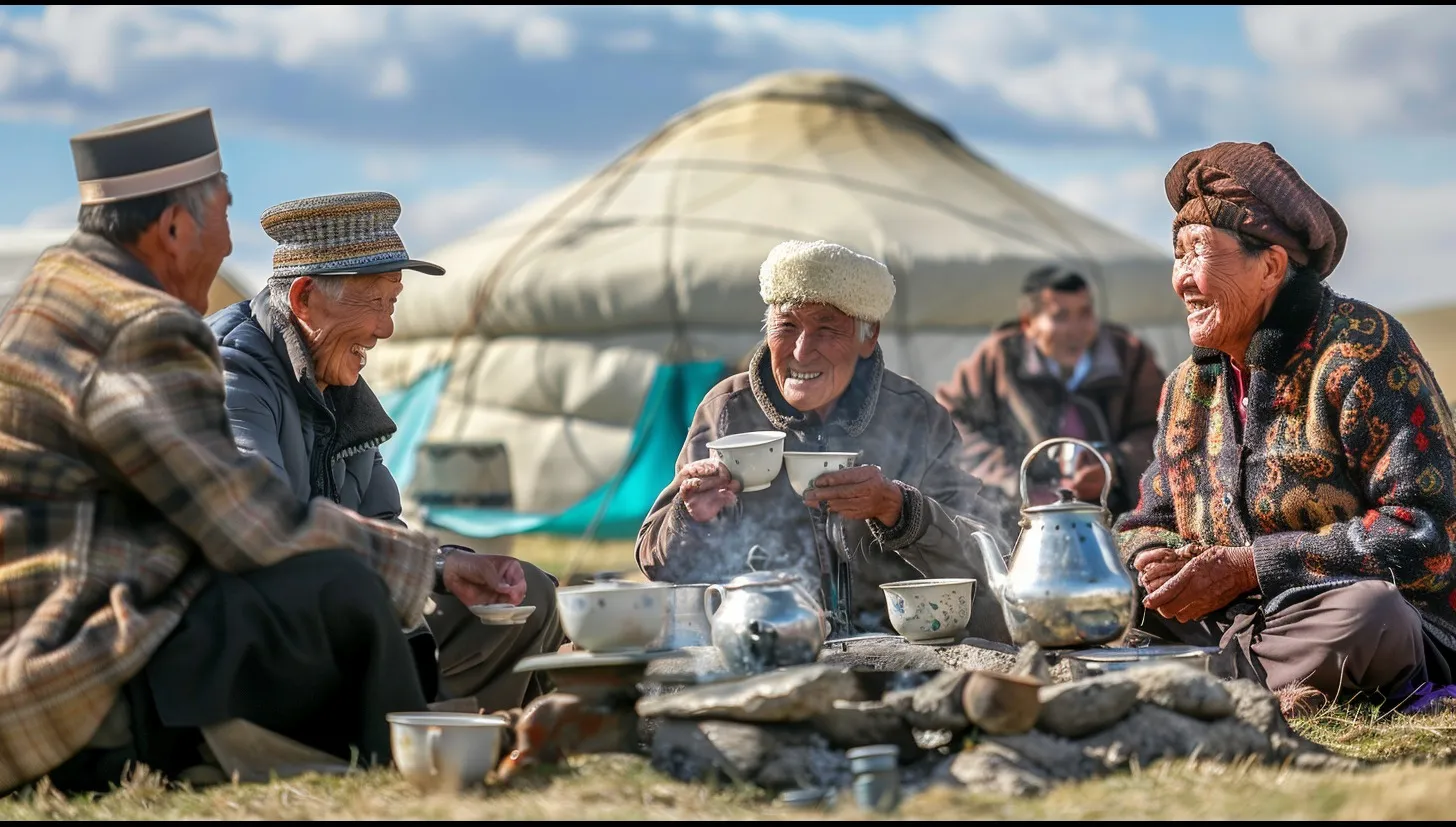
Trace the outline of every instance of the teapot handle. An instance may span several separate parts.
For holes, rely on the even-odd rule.
[[[1105,512],[1108,507],[1108,499],[1112,483],[1112,470],[1106,459],[1099,450],[1085,441],[1070,437],[1055,437],[1043,441],[1032,448],[1023,460],[1020,470],[1021,509],[1030,507],[1027,476],[1032,460],[1046,448],[1056,444],[1074,444],[1092,453],[1104,468],[1104,483],[1101,495],[1101,505]]]
[[[725,589],[722,585],[716,584],[711,584],[704,590],[703,597],[703,606],[705,613],[710,619],[721,606],[724,598]],[[715,597],[717,605],[713,605]]]

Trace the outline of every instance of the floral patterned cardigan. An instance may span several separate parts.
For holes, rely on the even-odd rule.
[[[1231,364],[1226,354],[1199,348],[1170,374],[1163,387],[1153,461],[1140,480],[1140,502],[1115,524],[1124,563],[1146,548],[1197,545],[1253,546],[1259,589],[1234,603],[1261,602],[1267,614],[1351,580],[1379,578],[1393,583],[1419,612],[1428,636],[1456,654],[1456,610],[1451,569],[1456,510],[1452,452],[1456,439],[1448,407],[1425,359],[1400,323],[1374,306],[1338,295],[1321,282],[1301,276],[1283,289],[1253,339],[1247,354],[1246,421],[1240,422]]]

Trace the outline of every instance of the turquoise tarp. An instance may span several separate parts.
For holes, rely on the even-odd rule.
[[[626,461],[612,479],[574,505],[557,514],[535,514],[488,508],[430,507],[425,514],[427,523],[468,537],[483,538],[534,532],[613,539],[634,538],[642,521],[658,494],[672,480],[676,461],[698,403],[724,375],[725,365],[719,361],[659,365],[633,432]],[[423,375],[410,388],[380,396],[382,402],[399,427],[395,436],[381,447],[382,457],[404,491],[413,475],[414,455],[428,430],[449,366],[444,364]]]

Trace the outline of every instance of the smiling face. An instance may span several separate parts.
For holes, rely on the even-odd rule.
[[[357,382],[361,371],[367,362],[367,352],[380,340],[389,338],[393,331],[392,315],[397,298],[402,290],[401,275],[398,271],[376,275],[354,276],[324,276],[320,279],[339,279],[343,288],[338,298],[331,297],[311,278],[300,278],[293,283],[289,296],[290,305],[304,332],[314,363],[316,380],[321,390],[330,385],[351,386]]]
[[[873,354],[878,335],[878,327],[861,343],[856,336],[857,320],[832,306],[823,304],[806,304],[790,307],[773,306],[769,309],[766,328],[766,340],[770,354],[772,375],[784,399],[799,412],[816,412],[823,419],[849,386],[858,360]]]
[[[1250,340],[1267,313],[1283,283],[1288,260],[1286,251],[1277,245],[1248,254],[1233,233],[1206,225],[1190,224],[1180,228],[1175,240],[1172,286],[1186,308],[1189,334],[1193,345],[1220,350],[1241,363]]]

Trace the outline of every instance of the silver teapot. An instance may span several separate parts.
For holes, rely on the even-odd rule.
[[[1009,556],[993,535],[977,529],[971,532],[983,556],[990,591],[999,598],[1014,643],[1034,642],[1047,648],[1094,645],[1116,640],[1125,634],[1134,617],[1137,604],[1137,588],[1122,563],[1111,528],[1107,500],[1112,480],[1111,468],[1100,452],[1087,443],[1073,438],[1062,437],[1045,440],[1030,450],[1020,468],[1021,505],[1021,532]],[[1068,442],[1091,452],[1102,463],[1106,475],[1100,505],[1077,501],[1070,490],[1061,489],[1059,502],[1031,507],[1027,495],[1027,472],[1032,461],[1045,447]]]
[[[811,663],[817,660],[828,631],[828,623],[821,605],[805,588],[798,574],[787,571],[755,571],[735,577],[726,584],[709,584],[703,595],[704,610],[710,619],[712,644],[718,649],[728,670],[737,674],[757,674],[781,667]]]

